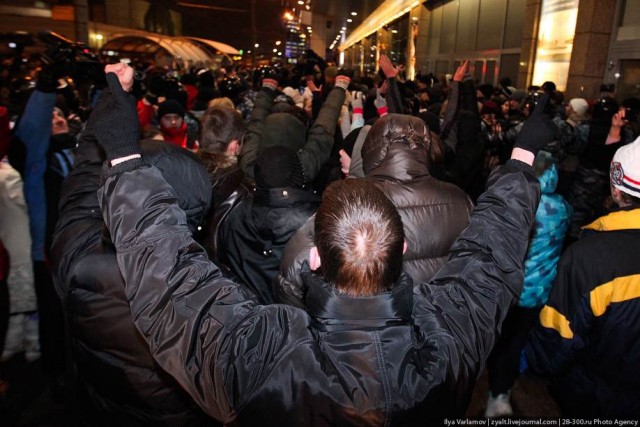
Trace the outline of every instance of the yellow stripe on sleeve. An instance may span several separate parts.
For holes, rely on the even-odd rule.
[[[569,320],[562,314],[552,307],[545,305],[540,313],[539,319],[542,326],[556,330],[564,339],[572,339],[574,335],[571,329]]]
[[[616,303],[638,298],[640,298],[640,274],[620,277],[597,287],[590,292],[590,303],[592,312],[596,316],[600,316],[604,314],[611,303]]]

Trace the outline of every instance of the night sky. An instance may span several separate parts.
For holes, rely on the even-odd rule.
[[[253,41],[251,26],[251,0],[218,0],[214,2],[199,0],[185,0],[178,3],[202,4],[213,5],[217,7],[223,7],[246,10],[246,12],[238,12],[209,10],[191,7],[179,6],[183,16],[183,35],[206,38],[228,44],[238,49],[252,49]],[[283,8],[281,0],[255,0],[256,8],[256,26],[257,42],[265,46],[272,45],[277,40],[282,40],[284,35],[284,29],[281,22],[281,15]]]

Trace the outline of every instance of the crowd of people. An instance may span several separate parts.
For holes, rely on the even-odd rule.
[[[308,53],[294,66],[174,70],[143,64],[111,63],[86,86],[63,63],[34,61],[28,69],[3,66],[0,129],[0,364],[20,355],[29,361],[41,359],[54,389],[72,396],[86,425],[254,425],[423,425],[465,415],[476,379],[486,367],[489,380],[485,417],[513,417],[510,391],[521,374],[546,377],[563,416],[639,418],[640,407],[640,269],[634,261],[640,240],[640,98],[618,100],[608,91],[598,99],[565,98],[552,81],[520,90],[506,77],[496,86],[473,81],[466,60],[450,75],[420,74],[412,81],[383,54],[377,75],[356,75]],[[5,394],[13,387],[2,378]]]

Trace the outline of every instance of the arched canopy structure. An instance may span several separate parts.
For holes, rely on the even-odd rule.
[[[109,55],[116,51],[119,55],[128,55],[138,57],[152,57],[159,63],[165,60],[174,60],[182,63],[185,67],[194,66],[207,66],[216,67],[223,63],[230,63],[231,59],[226,55],[238,52],[233,47],[220,43],[204,39],[194,39],[186,37],[174,37],[145,33],[130,33],[128,34],[114,34],[110,40],[102,46],[101,51]]]

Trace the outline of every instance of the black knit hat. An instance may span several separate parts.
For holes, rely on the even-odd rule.
[[[254,167],[254,171],[256,186],[263,189],[286,187],[291,187],[302,188],[304,185],[304,175],[301,164],[296,151],[288,147],[276,145],[264,148],[259,154]]]
[[[169,114],[176,114],[184,118],[185,113],[184,109],[178,101],[171,99],[169,99],[159,105],[157,115],[158,119],[161,119],[164,115]]]

